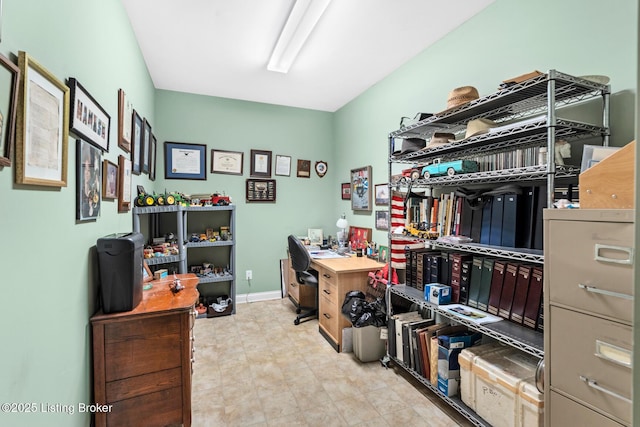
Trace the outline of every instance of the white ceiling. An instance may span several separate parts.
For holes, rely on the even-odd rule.
[[[489,0],[332,0],[287,75],[268,71],[266,65],[283,26],[295,0],[122,0],[130,20],[155,87],[162,89],[333,112],[340,108],[391,73],[410,59],[494,1]]]

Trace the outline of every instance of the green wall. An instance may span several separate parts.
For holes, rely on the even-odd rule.
[[[0,53],[13,59],[22,49],[60,78],[76,77],[112,116],[110,150],[104,157],[114,162],[122,152],[116,142],[117,89],[124,88],[139,113],[150,120],[159,143],[157,180],[151,183],[145,176],[134,177],[133,184],[158,191],[168,190],[189,193],[224,191],[237,203],[238,294],[280,291],[278,260],[286,255],[285,239],[288,234],[305,234],[308,227],[323,228],[326,234],[335,234],[335,221],[344,211],[351,225],[374,228],[374,214],[354,215],[348,201],[339,200],[340,182],[347,182],[350,168],[372,165],[372,185],[387,181],[387,134],[398,127],[400,117],[443,110],[449,90],[467,84],[476,86],[483,95],[494,91],[501,80],[532,70],[556,69],[573,74],[606,74],[612,78],[612,145],[622,145],[634,138],[635,98],[637,91],[637,4],[634,0],[596,1],[550,1],[499,0],[334,114],[157,90],[154,90],[122,5],[119,0],[4,0]],[[131,230],[131,214],[118,214],[114,202],[103,202],[99,220],[82,224],[75,221],[75,141],[70,138],[68,187],[59,190],[14,185],[14,167],[0,168],[0,215],[4,240],[0,246],[1,286],[0,312],[5,324],[0,333],[0,402],[76,404],[76,413],[71,416],[64,414],[0,414],[0,425],[31,426],[87,426],[89,416],[77,413],[77,403],[91,401],[90,333],[88,320],[94,309],[95,268],[91,264],[90,249],[98,238],[110,233]],[[245,153],[243,177],[208,173],[208,181],[164,180],[163,141],[191,142]],[[291,156],[294,164],[291,177],[274,177],[278,183],[276,204],[246,204],[244,197],[251,148]],[[327,160],[328,175],[306,179],[295,177],[295,159]],[[374,231],[374,240],[386,243],[386,232]],[[245,269],[254,270],[251,285],[243,279]]]

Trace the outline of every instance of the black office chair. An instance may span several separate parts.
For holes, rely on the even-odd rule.
[[[297,284],[307,286],[312,286],[316,288],[315,295],[315,299],[316,307],[310,308],[303,313],[302,308],[298,304],[296,311],[298,315],[294,321],[294,325],[299,325],[301,320],[305,318],[313,318],[317,317],[318,312],[317,308],[318,304],[318,283],[317,272],[313,272],[308,271],[310,267],[311,263],[310,255],[300,240],[292,235],[288,235],[288,245],[291,262],[291,268],[295,271]]]

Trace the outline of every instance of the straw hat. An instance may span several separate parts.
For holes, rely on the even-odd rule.
[[[447,107],[445,111],[459,106],[467,103],[474,100],[479,99],[479,95],[478,91],[475,87],[471,86],[464,86],[453,89],[449,94],[447,101]]]
[[[467,139],[471,137],[489,132],[489,129],[496,126],[495,122],[491,120],[483,118],[475,119],[467,123],[467,126],[464,139]]]

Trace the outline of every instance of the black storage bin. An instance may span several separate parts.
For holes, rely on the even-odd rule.
[[[100,284],[103,313],[121,312],[133,310],[140,302],[142,298],[143,272],[143,253],[144,239],[142,233],[132,232],[134,233],[111,234],[97,240],[97,248],[100,277]]]

